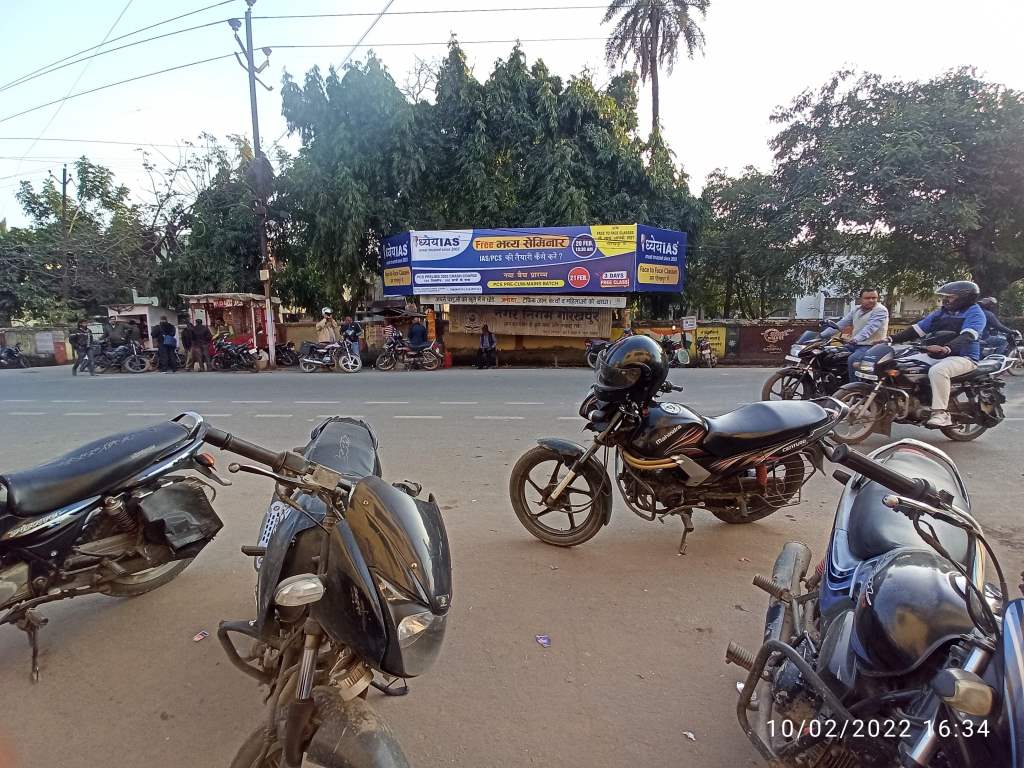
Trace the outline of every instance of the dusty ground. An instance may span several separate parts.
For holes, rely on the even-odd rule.
[[[589,370],[455,370],[432,373],[143,375],[71,379],[68,368],[5,372],[0,375],[0,468],[28,466],[85,441],[192,407],[225,429],[276,448],[302,445],[319,414],[359,414],[371,421],[381,436],[385,477],[415,479],[436,494],[444,509],[456,568],[453,613],[442,661],[402,699],[370,698],[390,718],[415,766],[576,766],[592,768],[758,765],[734,718],[736,668],[723,665],[723,649],[730,638],[754,647],[760,634],[764,597],[749,584],[754,573],[768,572],[779,547],[791,537],[808,541],[818,558],[826,541],[839,485],[817,477],[805,489],[803,503],[750,526],[729,526],[699,515],[687,557],[676,556],[680,524],[645,523],[617,502],[611,525],[585,546],[566,551],[533,541],[514,518],[506,492],[511,464],[539,435],[580,436],[576,408],[592,378]],[[261,712],[257,687],[229,665],[215,639],[191,642],[197,630],[214,630],[220,618],[248,618],[252,611],[253,570],[237,546],[253,542],[270,488],[250,476],[221,491],[216,504],[226,528],[179,579],[158,591],[131,601],[91,596],[45,608],[51,623],[42,632],[43,681],[28,683],[29,653],[24,636],[9,627],[0,630],[0,687],[5,697],[0,736],[14,744],[18,766],[225,766]],[[1024,567],[1024,537],[1019,532],[1021,457],[1024,444],[1024,383],[1012,381],[1008,390],[1011,419],[973,444],[957,445],[923,429],[899,432],[940,444],[958,461],[972,491],[976,515],[989,527],[1008,575]],[[675,371],[671,379],[688,387],[677,399],[713,415],[756,397],[766,370]],[[551,648],[541,648],[534,639],[540,633],[551,635]]]

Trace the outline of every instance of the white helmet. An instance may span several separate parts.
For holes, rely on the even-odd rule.
[[[329,307],[323,307],[322,310],[322,314],[324,314],[329,315],[333,313],[331,308]]]

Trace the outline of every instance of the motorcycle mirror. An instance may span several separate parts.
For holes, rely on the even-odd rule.
[[[994,690],[976,674],[962,669],[951,668],[943,670],[936,675],[931,684],[932,689],[946,704],[960,712],[979,717],[986,717],[992,712],[994,701]]]

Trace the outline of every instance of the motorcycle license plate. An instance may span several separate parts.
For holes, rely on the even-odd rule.
[[[859,378],[872,381],[878,381],[878,376],[874,374],[857,371],[855,375]]]
[[[802,362],[798,356],[790,355],[786,355],[785,360],[796,363]]]

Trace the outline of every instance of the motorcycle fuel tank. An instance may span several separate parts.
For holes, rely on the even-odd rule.
[[[641,455],[654,458],[666,457],[680,453],[685,448],[699,446],[707,432],[706,426],[702,417],[683,405],[671,402],[663,402],[650,406],[632,441],[632,446]]]

